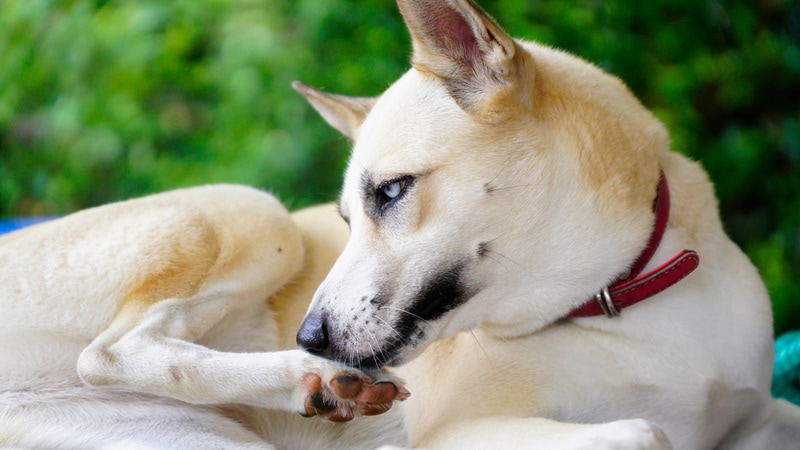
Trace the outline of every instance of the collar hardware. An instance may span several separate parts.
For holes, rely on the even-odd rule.
[[[616,306],[613,301],[610,294],[608,287],[606,286],[599,292],[595,295],[595,299],[607,317],[610,318],[616,317],[620,315],[620,310]]]
[[[653,230],[646,246],[631,266],[627,269],[611,284],[603,287],[594,297],[568,314],[566,318],[590,317],[604,315],[609,318],[620,317],[621,310],[653,296],[676,284],[696,269],[699,265],[699,256],[694,250],[683,250],[661,265],[646,273],[640,274],[656,251],[664,234],[669,216],[670,200],[669,189],[665,175],[662,169],[660,176],[656,197],[654,200],[653,209],[656,215]]]

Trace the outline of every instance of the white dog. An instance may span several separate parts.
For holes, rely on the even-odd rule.
[[[755,269],[722,232],[710,183],[699,166],[668,150],[667,133],[618,80],[571,56],[538,45],[511,40],[478,6],[466,0],[400,0],[400,5],[414,39],[414,68],[378,99],[339,97],[296,85],[329,122],[356,141],[339,208],[352,227],[352,236],[330,206],[289,215],[272,196],[244,187],[218,186],[181,190],[94,209],[0,237],[0,446],[46,448],[364,448],[410,444],[433,448],[664,448],[779,448],[794,448],[800,435],[799,409],[768,396],[772,343],[769,302]],[[382,412],[409,394],[398,380],[376,368],[397,365],[414,396],[382,415],[339,424],[299,416],[316,414],[338,421]],[[297,336],[302,346],[333,361],[288,348],[312,294],[332,265]]]
[[[299,417],[318,414],[339,421],[383,412],[408,393],[384,373],[366,374],[297,350],[276,351],[290,347],[309,298],[339,252],[338,242],[346,238],[346,228],[331,208],[318,208],[290,216],[272,196],[249,188],[232,186],[215,186],[182,190],[96,208],[0,237],[0,412],[0,446],[35,448],[273,448],[268,442],[280,448],[372,448],[386,444],[404,445],[407,440],[397,413],[343,424]]]
[[[340,212],[353,231],[339,259],[317,292],[297,338],[303,349],[360,368],[397,367],[413,395],[403,408],[412,444],[432,448],[661,448],[693,449],[722,448],[771,449],[797,448],[800,437],[800,409],[770,397],[769,386],[773,358],[771,310],[765,289],[753,265],[723,232],[711,184],[699,165],[670,150],[666,130],[617,79],[574,57],[538,44],[513,40],[471,0],[397,0],[413,40],[413,68],[378,98],[347,98],[295,85],[328,122],[355,141],[340,200]]]

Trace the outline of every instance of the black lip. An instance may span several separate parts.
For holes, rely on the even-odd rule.
[[[457,262],[430,279],[415,297],[411,305],[396,324],[395,329],[397,336],[386,344],[381,350],[358,360],[357,367],[365,369],[378,369],[396,363],[402,350],[422,340],[424,331],[420,326],[420,322],[425,323],[436,321],[452,310],[464,303],[476,293],[467,288],[463,280],[463,276],[466,265],[464,262]],[[346,355],[342,354],[340,360],[346,362]],[[351,362],[356,358],[348,358]]]
[[[408,310],[408,314],[400,321],[399,327],[403,329],[413,329],[418,321],[428,322],[438,320],[448,312],[463,304],[472,296],[469,292],[463,279],[466,263],[460,260],[429,279],[424,288],[420,290]]]
[[[358,368],[366,370],[375,370],[380,369],[386,366],[392,366],[397,358],[400,351],[403,347],[401,346],[392,346],[390,350],[389,349],[390,355],[385,350],[379,354],[373,354],[360,360],[357,366]]]
[[[362,369],[369,370],[380,369],[386,366],[391,366],[393,362],[397,359],[401,351],[411,343],[411,338],[416,330],[416,322],[412,328],[398,329],[399,337],[390,341],[380,350],[369,355],[363,357],[356,363],[355,367]],[[347,358],[347,355],[341,354],[339,360],[347,364],[349,360],[351,364],[356,358]]]

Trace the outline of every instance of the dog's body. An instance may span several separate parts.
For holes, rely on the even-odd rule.
[[[543,46],[513,40],[471,0],[398,0],[413,40],[413,68],[378,98],[346,98],[295,85],[328,122],[355,141],[340,201],[340,213],[351,224],[352,236],[313,301],[297,338],[303,349],[359,367],[396,366],[414,394],[404,408],[412,444],[433,448],[614,448],[667,446],[662,429],[675,448],[794,448],[800,435],[800,409],[770,397],[769,386],[773,356],[771,308],[756,269],[723,232],[712,187],[701,167],[669,149],[667,131],[616,78],[579,59]],[[700,254],[700,267],[681,281],[622,311],[619,318],[570,316],[590,300],[607,301],[603,289],[625,276],[655,233],[653,204],[662,189],[672,195],[666,230],[643,274],[687,248]],[[607,425],[570,426],[563,423],[612,423]],[[664,282],[654,275],[641,283]],[[659,188],[662,170],[668,183]]]
[[[331,209],[315,209],[290,218],[273,198],[253,190],[225,186],[183,190],[92,210],[0,238],[0,444],[29,447],[102,447],[121,443],[148,447],[266,447],[265,439],[283,448],[351,448],[406,443],[405,426],[412,445],[433,448],[664,448],[669,440],[677,448],[792,448],[800,435],[799,410],[769,397],[772,338],[770,305],[755,269],[722,230],[711,185],[699,166],[670,151],[666,132],[618,80],[571,56],[531,43],[514,42],[475,5],[465,0],[399,1],[414,40],[414,68],[378,99],[337,97],[298,86],[328,121],[356,141],[339,208],[353,229],[350,237]],[[644,248],[654,224],[652,206],[661,169],[666,174],[672,199],[667,229],[646,271],[685,248],[696,249],[703,261],[694,273],[661,293],[622,311],[621,318],[567,316],[625,271]],[[370,368],[391,364],[407,381],[413,397],[382,416],[339,425],[297,417],[297,412],[326,414],[343,420],[358,412],[373,413],[406,394],[392,383],[378,383],[340,364],[286,348],[314,289],[333,265],[309,309],[297,339],[308,350],[348,364]]]
[[[293,336],[313,291],[338,253],[338,241],[347,234],[331,207],[296,213],[293,219],[271,195],[244,187],[216,186],[181,190],[89,210],[0,237],[0,304],[5,312],[0,318],[0,445],[31,448],[103,448],[123,444],[130,448],[271,448],[372,448],[386,444],[404,445],[405,438],[396,413],[342,425],[304,417],[298,414],[326,413],[341,421],[356,412],[376,413],[398,394],[393,384],[374,383],[360,373],[296,350],[277,351],[293,347]],[[329,410],[338,399],[339,409]]]

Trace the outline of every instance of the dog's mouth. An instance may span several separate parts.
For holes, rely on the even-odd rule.
[[[383,286],[371,296],[354,296],[359,299],[356,307],[351,303],[349,308],[325,303],[318,305],[310,311],[298,332],[298,346],[310,352],[355,367],[367,370],[379,369],[386,366],[397,366],[407,363],[423,351],[429,343],[438,338],[447,320],[443,320],[452,311],[460,307],[481,290],[466,282],[465,270],[467,265],[464,261],[459,261],[429,277],[412,296],[396,296],[401,290],[393,286]],[[336,298],[337,294],[324,293],[322,298]],[[340,299],[343,293],[337,293]]]
[[[363,358],[357,363],[357,367],[364,370],[374,370],[382,368],[386,366],[390,367],[400,365],[405,362],[405,359],[399,356],[403,346],[398,344],[389,346],[387,349],[381,350]]]
[[[427,343],[426,339],[427,333],[423,328],[415,326],[404,331],[397,331],[397,336],[379,349],[374,350],[368,355],[361,358],[357,363],[357,367],[368,370],[379,369],[387,366],[391,367],[403,365],[415,357]]]
[[[398,316],[384,345],[378,350],[360,360],[361,367],[370,368],[377,368],[402,365],[415,357],[434,339],[435,330],[441,326],[443,317],[465,303],[476,294],[477,290],[468,287],[464,275],[466,265],[461,261],[431,278],[426,285],[413,299],[408,308],[397,310]]]
[[[347,349],[340,349],[334,358],[346,364],[353,365],[359,368],[367,370],[379,369],[385,367],[396,367],[408,363],[421,353],[432,342],[442,337],[441,334],[447,326],[447,314],[449,310],[428,319],[411,312],[405,312],[403,318],[390,330],[391,336],[387,338],[384,344],[373,349],[370,344],[371,352],[363,356],[348,354]],[[471,296],[465,295],[456,301],[459,305],[468,301]],[[353,342],[355,348],[361,342]],[[376,342],[373,338],[372,345]]]

